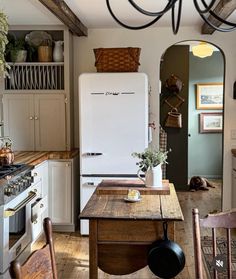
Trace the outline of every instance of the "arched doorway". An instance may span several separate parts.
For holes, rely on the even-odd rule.
[[[191,51],[192,45],[200,43],[193,41],[186,41],[169,47],[163,55],[160,70],[160,79],[162,83],[162,89],[160,97],[160,123],[167,133],[168,143],[168,147],[173,150],[169,155],[169,163],[167,166],[167,178],[174,183],[177,190],[189,190],[188,183],[190,178],[197,175],[211,180],[222,179],[223,151],[223,132],[220,128],[213,131],[201,131],[202,122],[199,120],[205,117],[215,117],[218,121],[221,117],[223,124],[223,107],[219,106],[214,109],[203,107],[197,107],[197,87],[202,84],[209,85],[219,84],[224,82],[224,57],[219,49],[215,48],[213,54],[209,57],[203,58],[195,57]],[[165,86],[166,79],[172,74],[178,76],[183,82],[184,85],[179,95],[185,101],[178,108],[182,118],[182,128],[169,128],[165,127],[165,123],[167,115],[171,108],[165,101],[169,96]],[[174,106],[180,101],[180,99],[171,97],[167,100]],[[221,206],[221,190],[220,188],[220,208]]]

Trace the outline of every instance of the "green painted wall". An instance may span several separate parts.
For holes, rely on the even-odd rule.
[[[213,178],[222,177],[222,133],[210,134],[199,134],[199,114],[202,112],[214,112],[214,110],[196,110],[196,101],[195,84],[200,83],[223,82],[224,66],[224,61],[221,52],[217,51],[210,57],[201,59],[194,56],[190,52],[189,63],[189,118],[188,127],[190,135],[188,145],[188,177],[191,177],[195,175],[199,175],[204,177]],[[218,109],[217,112],[221,112]]]

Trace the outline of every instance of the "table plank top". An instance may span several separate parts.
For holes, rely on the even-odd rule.
[[[138,202],[131,203],[124,201],[125,195],[99,195],[97,189],[94,193],[79,216],[82,219],[118,219],[141,220],[167,220],[180,221],[184,220],[181,208],[175,190],[174,185],[170,183],[170,195],[142,195],[142,199]]]

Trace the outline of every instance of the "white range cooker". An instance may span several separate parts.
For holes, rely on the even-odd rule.
[[[32,240],[32,232],[31,225],[32,217],[31,215],[32,209],[40,197],[41,190],[36,187],[34,183],[34,178],[32,175],[33,166],[22,164],[17,164],[19,165],[0,166],[0,279],[6,279],[10,278],[8,270],[10,262],[15,259],[18,258],[20,262],[24,261],[28,256],[30,252],[30,244]]]

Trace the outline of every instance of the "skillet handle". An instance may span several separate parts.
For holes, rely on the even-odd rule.
[[[168,237],[167,233],[168,229],[168,224],[165,220],[165,222],[163,222],[163,226],[164,236],[164,240],[169,240]]]

